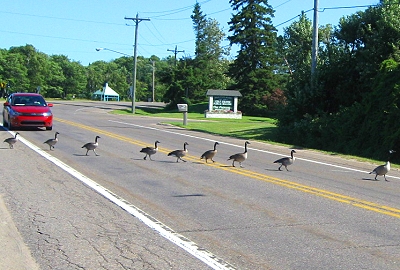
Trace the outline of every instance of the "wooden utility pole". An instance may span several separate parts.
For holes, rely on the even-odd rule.
[[[177,53],[182,52],[184,53],[185,51],[184,50],[180,51],[177,50],[177,46],[176,45],[174,50],[167,49],[167,51],[169,51],[174,52],[175,60],[175,64],[176,66],[177,54]]]
[[[311,74],[314,76],[317,65],[318,51],[318,0],[314,0],[314,10],[313,27],[313,31],[312,50],[312,61]]]
[[[152,102],[155,102],[155,61],[153,60],[151,60],[152,64]]]
[[[137,35],[138,30],[138,26],[139,22],[144,21],[150,21],[150,19],[146,19],[140,18],[139,17],[137,13],[135,18],[131,18],[125,17],[126,20],[131,20],[135,21],[135,33],[134,52],[134,59],[133,76],[132,95],[132,114],[136,113],[135,112],[135,100],[136,84],[137,64],[137,39],[138,33]]]

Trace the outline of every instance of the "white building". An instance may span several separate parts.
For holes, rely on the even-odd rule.
[[[113,89],[108,86],[108,83],[105,83],[103,89],[98,90],[94,93],[93,94],[93,99],[101,100],[104,101],[115,100],[119,101],[119,94],[113,90]]]

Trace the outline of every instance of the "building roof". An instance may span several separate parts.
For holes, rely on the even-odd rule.
[[[119,94],[113,90],[113,89],[108,86],[108,83],[106,83],[104,87],[102,88],[104,89],[96,90],[98,91],[94,92],[94,95],[98,95],[113,96],[119,97]]]
[[[207,91],[206,96],[227,96],[238,97],[242,97],[242,95],[239,91],[235,90],[222,90],[214,89],[210,89],[208,90]]]

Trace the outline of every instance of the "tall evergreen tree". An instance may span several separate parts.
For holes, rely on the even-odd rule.
[[[196,57],[205,54],[205,53],[207,49],[203,41],[205,40],[205,28],[207,23],[206,14],[205,16],[201,10],[201,7],[199,3],[195,3],[193,13],[191,16],[192,21],[196,39],[195,44],[195,53]]]
[[[231,44],[237,44],[239,48],[237,57],[229,68],[229,74],[236,82],[235,88],[241,91],[243,97],[240,102],[240,107],[245,114],[264,115],[268,109],[265,101],[278,85],[277,78],[274,74],[276,66],[279,62],[276,53],[276,42],[277,30],[273,25],[271,20],[274,15],[274,11],[268,3],[268,0],[229,0],[233,10],[237,12],[228,23],[230,27],[229,31],[233,34],[228,37]]]
[[[221,43],[225,36],[224,32],[220,29],[219,24],[215,19],[208,18],[202,13],[200,5],[196,3],[191,17],[193,22],[193,28],[196,36],[195,47],[195,57],[192,61],[187,61],[186,69],[190,70],[186,85],[188,90],[188,97],[194,102],[204,101],[206,98],[205,94],[207,89],[223,89],[227,87],[227,78],[225,74],[227,67],[226,62],[223,58],[229,51],[221,46]]]

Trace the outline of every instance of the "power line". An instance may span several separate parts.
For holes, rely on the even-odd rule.
[[[89,40],[73,38],[62,37],[56,36],[52,36],[36,34],[27,33],[11,31],[0,30],[0,32],[12,34],[24,35],[28,36],[41,37],[57,39],[65,40],[78,41],[94,43],[100,43],[104,41]],[[111,42],[107,42],[108,44],[119,45],[126,45],[128,44],[115,43]]]
[[[324,11],[329,10],[348,9],[361,8],[365,8],[377,6],[380,4],[374,4],[372,5],[361,5],[357,6],[357,5],[352,6],[348,6],[330,7],[321,8],[317,11],[320,12],[326,12]],[[305,14],[315,9],[313,8],[311,8],[285,21],[274,26],[277,27],[278,27],[291,21],[299,17],[304,13]]]
[[[158,34],[164,41],[163,41],[159,39],[154,35],[160,42],[166,42],[166,39],[164,37],[153,23],[154,22],[150,21],[153,27],[156,31]],[[146,26],[147,28],[147,25]]]
[[[133,78],[132,97],[132,114],[136,113],[135,112],[135,100],[136,84],[137,64],[137,48],[138,26],[140,22],[145,21],[150,21],[150,19],[146,18],[139,18],[138,14],[135,15],[137,16],[133,18],[129,17],[125,17],[125,20],[130,20],[135,21],[135,33],[134,52],[134,59]]]
[[[94,23],[99,24],[114,25],[118,25],[120,26],[124,24],[119,23],[113,23],[101,21],[95,21],[76,19],[59,17],[47,16],[41,15],[37,15],[22,13],[10,12],[4,11],[0,11],[0,13],[7,14],[16,15],[33,17],[38,18],[52,19],[59,20],[72,21],[77,22]]]
[[[313,10],[313,9],[314,8],[310,9],[301,13],[302,14],[299,14],[292,18],[287,20],[288,21],[285,21],[279,24],[275,25],[275,27],[278,27],[291,21],[299,17],[303,14],[307,13]]]
[[[367,5],[351,6],[346,6],[332,7],[328,7],[320,9],[318,12],[325,12],[323,11],[328,10],[345,9],[360,8],[373,7],[371,6],[376,6],[379,4],[374,4],[376,5]]]
[[[183,50],[179,51],[178,52],[177,47],[176,45],[174,50],[167,49],[167,51],[170,51],[174,53],[175,59],[175,64],[176,66],[177,54],[177,53],[182,52],[184,53],[186,51]]]
[[[283,5],[287,3],[292,1],[293,0],[288,0],[272,8],[278,8]]]
[[[187,10],[193,8],[194,5],[189,5],[191,6],[188,6],[176,9],[164,11],[154,12],[143,12],[143,13],[147,14],[151,14],[166,13],[158,16],[159,17],[160,16],[164,16],[176,14]],[[198,2],[200,4],[204,4],[211,1],[212,0],[204,0],[206,1]],[[152,18],[156,18],[157,16],[153,16]]]

